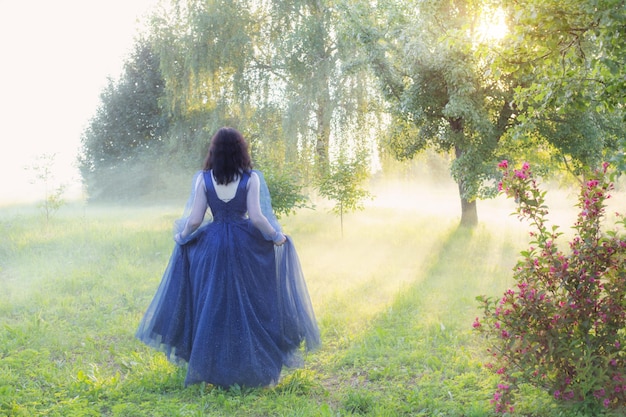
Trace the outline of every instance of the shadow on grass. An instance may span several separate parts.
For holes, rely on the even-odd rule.
[[[324,382],[330,393],[338,393],[336,399],[347,411],[354,410],[356,401],[360,413],[381,415],[385,409],[393,415],[426,415],[483,416],[491,414],[490,400],[495,386],[495,380],[482,366],[484,355],[483,348],[471,332],[471,324],[479,309],[474,297],[485,292],[504,290],[515,256],[513,249],[501,238],[484,229],[452,228],[442,236],[421,271],[415,271],[416,277],[415,283],[402,290],[389,308],[372,321],[368,330],[357,339],[348,350],[337,356],[335,365]]]

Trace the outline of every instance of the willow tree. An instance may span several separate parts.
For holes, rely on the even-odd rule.
[[[252,36],[258,29],[258,23],[247,1],[227,0],[174,0],[163,1],[152,17],[152,29],[155,46],[161,57],[161,71],[166,82],[167,106],[172,115],[174,126],[170,135],[172,139],[172,148],[181,152],[191,152],[197,155],[205,151],[207,140],[218,127],[225,124],[240,125],[253,108],[249,75],[255,47]]]
[[[513,121],[514,111],[512,100],[514,83],[503,77],[496,79],[489,71],[498,42],[482,34],[483,22],[491,11],[479,0],[446,0],[442,1],[392,1],[379,4],[376,8],[369,6],[353,9],[351,15],[356,34],[369,54],[369,63],[378,77],[381,87],[390,103],[393,120],[386,147],[399,159],[408,159],[428,147],[454,155],[450,170],[458,186],[461,203],[461,225],[474,226],[477,222],[476,199],[492,195],[494,171],[499,141]]]
[[[192,137],[192,141],[205,141],[206,130],[218,124],[231,121],[239,127],[260,147],[271,148],[283,156],[284,161],[301,164],[303,173],[308,165],[314,165],[322,169],[330,159],[333,146],[342,147],[349,138],[364,137],[373,120],[366,114],[377,114],[376,106],[371,106],[371,80],[362,64],[355,60],[354,40],[345,36],[342,27],[343,17],[330,0],[305,0],[295,1],[273,0],[180,0],[167,3],[153,19],[153,29],[157,34],[163,74],[167,82],[170,109],[188,130],[186,135],[175,135]]]
[[[332,156],[333,145],[339,148],[349,146],[350,138],[368,136],[363,133],[380,112],[376,105],[376,99],[372,94],[372,78],[356,53],[354,39],[345,33],[343,10],[332,0],[272,0],[263,2],[264,22],[262,29],[266,42],[261,43],[267,47],[255,58],[259,67],[266,68],[278,81],[276,85],[283,111],[283,129],[290,159],[299,156],[300,160],[307,159],[315,164],[318,174],[323,172]]]

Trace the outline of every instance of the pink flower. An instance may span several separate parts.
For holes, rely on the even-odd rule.
[[[492,404],[497,403],[501,398],[501,394],[499,392],[495,392],[491,401]]]
[[[479,321],[479,319],[477,316],[472,326],[475,328],[479,328],[481,325]]]
[[[522,165],[522,169],[523,171],[527,171],[531,168],[530,167],[529,165],[528,162],[524,162],[523,167]]]
[[[502,160],[498,165],[499,168],[507,169],[508,167],[508,161],[506,160]]]

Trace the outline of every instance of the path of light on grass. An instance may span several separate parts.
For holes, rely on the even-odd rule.
[[[530,225],[514,216],[515,203],[501,195],[492,200],[478,201],[479,225],[470,237],[456,233],[461,211],[455,183],[443,181],[434,186],[404,181],[377,183],[372,188],[373,199],[367,203],[364,211],[344,214],[344,238],[341,237],[340,220],[321,205],[314,211],[302,211],[293,217],[284,219],[286,230],[294,234],[314,305],[321,318],[336,333],[357,331],[368,325],[368,320],[390,306],[402,292],[414,286],[433,293],[424,309],[427,314],[423,319],[437,321],[455,311],[471,316],[477,312],[474,298],[478,295],[498,296],[511,285],[512,269],[519,258],[519,253],[528,248]],[[567,238],[576,219],[577,190],[550,189],[546,197],[550,223],[558,226]],[[607,202],[607,217],[613,218],[613,212],[624,206],[624,194],[617,192]]]

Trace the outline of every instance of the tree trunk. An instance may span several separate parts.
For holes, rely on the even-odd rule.
[[[315,174],[318,178],[322,178],[329,173],[329,149],[330,129],[318,122],[318,126],[316,138],[315,155]]]
[[[457,182],[461,204],[461,220],[460,225],[464,227],[468,227],[472,228],[476,226],[478,222],[477,209],[476,200],[469,201],[465,196],[465,190],[463,182],[463,178],[458,178]],[[450,121],[451,128],[456,134],[463,135],[463,120],[459,118]],[[458,160],[463,154],[463,151],[458,144],[455,147],[455,156]]]
[[[317,121],[316,136],[316,145],[315,149],[316,153],[316,162],[318,166],[318,172],[325,172],[329,159],[329,146],[331,129],[330,126],[332,115],[332,110],[330,102],[330,95],[327,88],[326,90],[320,92],[320,96],[317,101],[316,116]]]
[[[468,227],[472,228],[476,226],[478,222],[477,210],[476,199],[470,202],[465,198],[461,196],[461,208],[462,212],[461,217],[461,226]],[[462,196],[462,186],[463,185],[459,184],[459,191]]]

